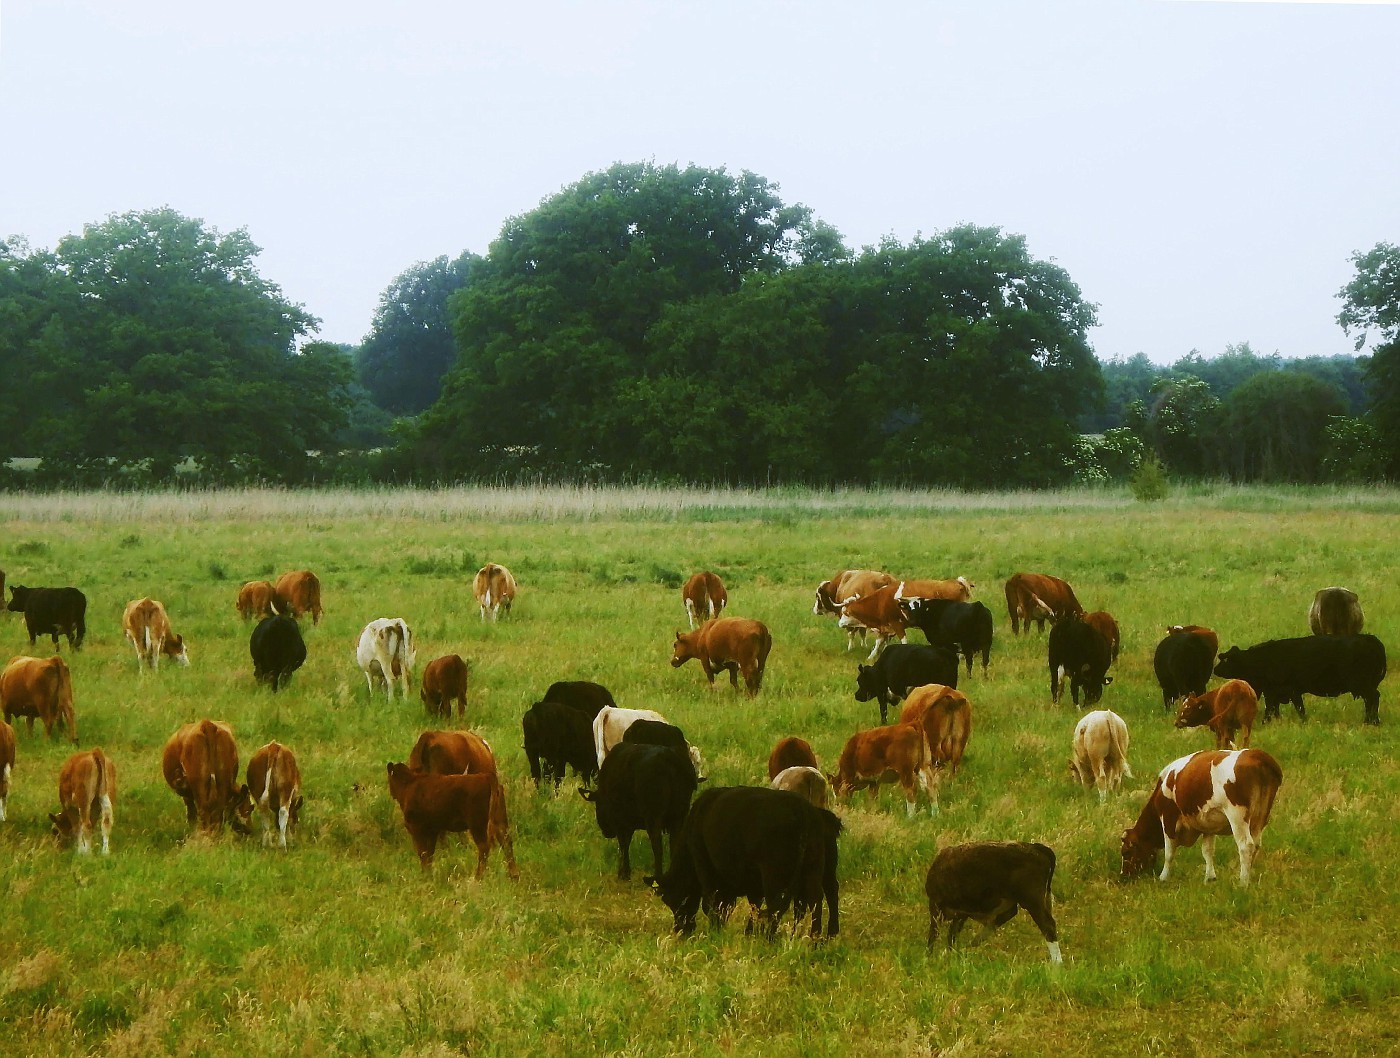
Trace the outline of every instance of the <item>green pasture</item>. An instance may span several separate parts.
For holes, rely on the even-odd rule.
[[[1306,610],[1316,588],[1340,583],[1360,593],[1370,630],[1400,651],[1400,493],[1199,488],[1147,507],[1118,492],[995,495],[564,489],[0,496],[0,562],[11,584],[80,586],[89,597],[87,648],[71,656],[81,747],[103,746],[119,769],[112,856],[78,858],[48,836],[58,768],[74,747],[20,727],[9,818],[0,829],[0,1052],[9,1055],[804,1055],[1390,1054],[1400,1048],[1399,713],[1395,678],[1382,685],[1380,728],[1363,727],[1360,701],[1308,699],[1309,715],[1256,728],[1254,743],[1279,759],[1286,779],[1248,892],[1237,887],[1234,843],[1218,842],[1221,881],[1205,885],[1199,849],[1182,850],[1171,882],[1118,883],[1118,844],[1163,764],[1209,743],[1208,731],[1176,731],[1163,713],[1150,656],[1169,623],[1212,625],[1225,646],[1307,633]],[[634,840],[635,881],[616,881],[616,850],[568,781],[557,796],[532,789],[520,743],[520,715],[557,678],[603,682],[622,705],[659,709],[704,750],[712,785],[759,783],[776,739],[801,734],[831,766],[850,732],[878,723],[878,707],[852,700],[856,662],[832,620],[810,614],[814,585],[850,565],[914,576],[968,576],[998,620],[990,674],[963,680],[975,721],[962,774],[942,788],[940,814],[907,818],[897,790],[840,807],[841,936],[819,944],[786,930],[774,943],[743,935],[742,920],[677,941],[666,908],[639,881],[652,865],[644,836]],[[385,762],[403,759],[426,722],[420,701],[370,697],[353,657],[359,629],[378,616],[403,616],[416,633],[419,663],[456,651],[472,663],[468,724],[489,739],[502,766],[522,880],[512,885],[497,853],[477,884],[471,845],[450,837],[424,878],[385,785]],[[1021,569],[1064,576],[1086,606],[1116,615],[1124,645],[1103,703],[1128,721],[1134,778],[1106,804],[1068,779],[1069,738],[1082,708],[1049,705],[1044,635],[1011,637],[1000,586]],[[244,757],[273,737],[298,753],[306,798],[302,827],[285,854],[234,835],[191,840],[181,803],[160,779],[159,750],[179,723],[206,716],[231,722]],[[1052,970],[1040,934],[1023,914],[978,948],[927,954],[923,875],[937,847],[974,839],[1037,839],[1056,849],[1055,907],[1066,963]],[[670,640],[685,624],[679,584],[701,567],[725,578],[732,614],[764,620],[775,642],[761,695],[709,692],[699,666],[669,668]],[[309,659],[284,693],[256,689],[235,597],[241,583],[302,567],[320,575],[326,617],[306,631]],[[141,674],[118,628],[124,603],[147,594],[164,601],[194,663]],[[485,626],[470,595],[470,575],[488,559],[510,566],[521,586],[511,618]],[[29,652],[21,616],[0,618],[4,657]]]

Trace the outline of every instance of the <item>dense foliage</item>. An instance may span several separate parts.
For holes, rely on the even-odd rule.
[[[1340,294],[1345,304],[1337,320],[1348,334],[1355,334],[1357,349],[1362,349],[1374,330],[1378,336],[1367,370],[1367,377],[1373,391],[1371,420],[1376,429],[1387,470],[1392,477],[1400,473],[1400,246],[1380,242],[1370,252],[1354,254],[1353,260],[1358,274]]]

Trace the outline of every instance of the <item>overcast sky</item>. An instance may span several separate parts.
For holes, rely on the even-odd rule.
[[[168,205],[223,232],[244,226],[262,249],[260,272],[322,320],[320,338],[358,344],[386,285],[414,262],[488,248],[505,220],[613,161],[651,160],[757,172],[838,229],[853,248],[974,222],[1025,235],[1032,255],[1060,263],[1100,311],[1091,340],[1100,358],[1145,353],[1159,363],[1241,342],[1289,357],[1352,352],[1335,321],[1353,252],[1400,239],[1400,10],[1395,4],[1114,0],[1110,2],[662,0],[515,0],[511,3],[286,0],[212,4],[142,0],[0,0],[0,231],[45,247],[111,214]]]

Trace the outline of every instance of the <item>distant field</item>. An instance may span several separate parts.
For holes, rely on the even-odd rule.
[[[1359,701],[1310,699],[1306,724],[1288,713],[1254,737],[1282,763],[1286,780],[1248,892],[1237,889],[1233,842],[1220,841],[1221,882],[1205,885],[1199,849],[1183,850],[1172,882],[1117,883],[1119,839],[1164,763],[1207,744],[1207,733],[1175,731],[1163,714],[1150,660],[1165,624],[1191,622],[1218,628],[1223,646],[1303,633],[1314,590],[1339,583],[1359,591],[1371,630],[1394,652],[1400,644],[1400,492],[1199,489],[1148,508],[1113,490],[1034,494],[563,489],[0,496],[8,583],[81,586],[89,598],[89,646],[71,661],[82,747],[103,746],[120,770],[112,857],[77,860],[48,837],[58,767],[73,747],[18,730],[19,756],[8,821],[0,825],[0,1044],[11,1055],[806,1055],[1388,1054],[1400,1047],[1400,753],[1394,678],[1382,685],[1381,727],[1364,729]],[[635,882],[616,881],[616,855],[569,782],[557,798],[532,790],[520,746],[519,716],[553,679],[590,678],[610,686],[621,705],[660,709],[705,751],[713,786],[759,782],[776,739],[800,733],[831,766],[848,734],[878,722],[878,708],[852,700],[855,664],[833,622],[810,614],[815,583],[854,564],[914,576],[969,576],[999,621],[990,677],[965,680],[975,724],[962,774],[943,789],[941,814],[908,820],[895,790],[841,808],[842,935],[830,942],[747,939],[739,922],[677,942],[665,907],[641,885],[651,852],[634,840]],[[369,698],[352,654],[360,628],[375,616],[404,616],[417,634],[419,661],[457,651],[473,664],[469,722],[494,744],[506,781],[522,881],[511,884],[496,853],[482,883],[471,881],[475,851],[449,838],[425,880],[383,782],[385,761],[403,759],[426,722],[420,702]],[[1052,572],[1072,582],[1085,606],[1110,610],[1124,629],[1123,653],[1102,703],[1128,720],[1135,779],[1105,806],[1066,777],[1074,706],[1049,706],[1044,635],[1010,636],[1000,585],[1016,570]],[[235,837],[188,841],[182,805],[160,779],[159,750],[176,725],[204,715],[232,722],[244,755],[274,737],[299,753],[307,798],[302,830],[286,855]],[[1054,890],[1066,965],[1051,971],[1039,933],[1022,915],[977,949],[926,954],[922,876],[938,846],[989,838],[1043,840],[1059,853]],[[721,573],[734,614],[766,621],[776,642],[758,699],[707,690],[699,668],[667,666],[684,576],[703,567]],[[311,656],[284,693],[256,690],[234,598],[240,583],[301,567],[320,574],[327,615],[305,634]],[[164,600],[194,665],[141,676],[117,626],[123,604],[145,594]],[[483,626],[470,595],[470,575],[488,559],[511,566],[522,588],[510,620]],[[0,619],[12,655],[29,651],[20,616]]]

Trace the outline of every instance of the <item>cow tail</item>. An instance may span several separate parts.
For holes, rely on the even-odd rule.
[[[207,803],[212,803],[216,792],[217,778],[213,770],[214,765],[217,760],[217,729],[211,720],[206,719],[201,722],[201,734],[205,743],[208,773],[204,781]]]
[[[492,846],[508,848],[510,841],[509,823],[506,808],[506,799],[504,787],[497,775],[493,773],[487,819],[487,834],[488,848]]]
[[[1283,780],[1282,771],[1276,761],[1264,754],[1258,761],[1258,771],[1261,781],[1256,783],[1250,806],[1249,826],[1252,833],[1256,838],[1263,831],[1269,820],[1278,790]]]
[[[759,653],[754,681],[754,692],[761,690],[764,673],[766,669],[766,662],[772,646],[772,635],[765,627],[759,646]]]
[[[1121,765],[1123,775],[1128,778],[1134,778],[1127,757],[1127,746],[1120,739],[1120,729],[1115,726],[1110,727],[1113,749]]]
[[[94,794],[94,800],[98,800],[107,794],[107,780],[105,766],[105,757],[100,748],[95,747],[91,752],[94,761],[96,776]]]

